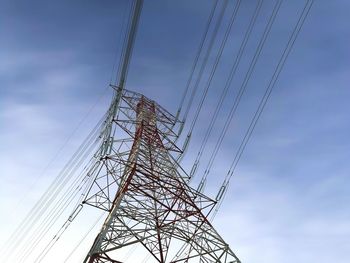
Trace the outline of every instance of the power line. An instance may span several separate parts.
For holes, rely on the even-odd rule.
[[[81,159],[91,141],[95,139],[102,124],[102,119],[90,133],[62,170],[49,187],[30,211],[25,218],[10,237],[7,253],[10,253],[11,249],[16,249],[24,236],[28,233],[27,232],[36,221],[48,207],[48,206],[52,200],[52,194],[57,192],[58,187],[63,184],[69,174],[69,172],[77,161]]]
[[[178,157],[176,161],[180,163],[189,144],[192,134],[192,132],[198,119],[200,113],[205,100],[213,78],[215,74],[218,64],[220,60],[229,35],[230,35],[231,29],[236,17],[241,1],[237,0],[234,9],[230,18],[229,24],[225,31],[224,36],[222,40],[209,76],[198,105],[193,119],[192,120],[189,130],[183,145],[183,152]],[[211,52],[212,48],[212,44],[214,44],[217,33],[221,23],[221,19],[223,16],[227,5],[223,5],[222,13],[214,31],[213,38],[213,42],[210,43],[203,63],[196,81],[195,86],[192,92],[187,109],[183,118],[183,122],[180,128],[179,135],[181,134],[183,128],[186,121],[187,116],[190,110],[194,98],[200,82],[202,78],[203,73],[207,63],[207,60]]]
[[[236,168],[247,145],[255,128],[257,123],[260,118],[267,103],[275,86],[281,72],[285,65],[287,59],[303,26],[308,15],[315,0],[307,0],[302,11],[285,47],[272,76],[263,95],[248,128],[240,145],[234,157],[227,174],[221,187],[221,197],[218,199],[219,203],[217,207],[213,216],[216,214],[224,198],[228,188],[230,180],[233,176]]]
[[[225,12],[228,2],[228,0],[224,0],[224,4],[223,2],[219,15],[219,16],[213,30],[213,32],[209,41],[209,43],[200,68],[199,71],[197,78],[195,82],[194,87],[191,93],[186,107],[185,110],[184,116],[182,118],[185,123],[191,107],[193,103],[194,98],[199,86],[199,83],[201,79],[205,69],[211,52],[214,44]]]
[[[214,0],[216,1],[213,1],[213,5],[207,22],[206,25],[204,33],[201,40],[198,48],[196,54],[190,73],[190,75],[187,81],[183,95],[182,95],[178,110],[176,116],[179,117],[182,108],[187,94],[189,90],[197,64],[201,53],[211,25],[212,21],[218,2],[218,0]]]
[[[118,78],[120,67],[121,58],[122,58],[123,49],[124,43],[123,45],[120,49],[119,60],[117,59],[118,56],[118,47],[122,46],[121,45],[123,33],[124,33],[123,43],[125,42],[125,38],[126,33],[125,34],[124,31],[125,28],[125,32],[127,32],[128,21],[127,16],[127,4],[125,4],[125,8],[123,13],[123,17],[121,20],[121,29],[119,33],[117,44],[117,49],[115,53],[114,60],[112,68],[110,80],[110,84],[118,85],[116,83]],[[118,70],[116,71],[115,72],[116,68],[117,60],[119,61],[119,63]],[[132,7],[131,9],[130,7],[129,15],[128,17],[130,17]]]
[[[53,157],[44,168],[40,174],[36,177],[34,182],[28,187],[28,191],[24,194],[16,206],[18,206],[25,200],[28,195],[35,187],[42,178],[57,159],[66,147],[76,133],[79,129],[81,125],[85,122],[92,112],[96,107],[101,100],[105,95],[108,89],[109,88],[105,88],[101,94],[91,106],[84,116],[80,120],[73,130]],[[1,251],[7,250],[13,241],[13,238],[17,237],[17,235],[20,229],[20,226],[18,226],[14,231],[6,242],[6,245],[2,247]],[[30,212],[29,212],[24,220],[25,220],[30,217],[30,216],[33,212],[34,207]],[[20,225],[24,222],[22,220],[22,222]]]
[[[240,47],[234,62],[230,71],[230,73],[215,109],[210,121],[210,122],[202,141],[197,155],[193,166],[190,173],[190,178],[193,178],[197,170],[199,163],[208,141],[215,123],[218,117],[218,115],[222,107],[224,101],[227,95],[227,93],[231,85],[232,80],[240,63],[242,56],[244,52],[257,18],[260,12],[263,0],[258,0],[254,11],[249,23],[249,25],[242,40]]]
[[[65,259],[64,262],[65,263],[67,262],[78,248],[91,232],[96,226],[100,220],[101,220],[105,213],[103,212],[97,219],[90,228],[75,246]]]
[[[214,162],[220,148],[224,138],[231,123],[233,117],[239,104],[242,97],[246,89],[248,83],[250,79],[263,49],[264,45],[271,30],[273,24],[280,8],[282,0],[277,0],[275,4],[272,12],[266,25],[262,36],[257,47],[248,69],[246,73],[237,95],[235,98],[222,130],[211,154],[200,183],[198,189],[202,190],[205,185],[207,177]]]
[[[137,31],[139,22],[139,17],[140,17],[143,4],[143,0],[135,0],[134,2],[132,14],[132,18],[130,22],[130,26],[128,32],[127,38],[125,42],[125,47],[123,48],[124,52],[122,54],[121,64],[119,68],[120,68],[119,80],[118,85],[119,88],[123,89],[125,84],[129,67],[131,57],[134,46]]]
[[[204,102],[216,71],[224,49],[229,36],[231,32],[232,27],[236,19],[236,18],[241,1],[237,0],[232,13],[229,24],[225,32],[225,34],[220,46],[217,54],[211,71],[204,90],[199,104],[198,106],[191,124],[189,133],[191,134],[194,128],[197,121]]]
[[[48,209],[53,205],[55,200],[68,182],[68,180],[72,177],[94,147],[99,140],[103,140],[102,145],[106,139],[106,135],[109,131],[108,126],[113,122],[114,110],[117,101],[113,101],[106,115],[100,122],[102,124],[102,128],[98,129],[96,135],[91,137],[95,139],[98,134],[97,140],[88,142],[84,148],[87,149],[78,154],[79,158],[72,162],[68,169],[65,170],[66,175],[61,183],[57,185],[49,192],[50,194],[45,200],[46,203],[40,206],[41,210],[34,216],[32,221],[27,222],[27,230],[32,229],[43,216]],[[74,180],[74,182],[61,197],[48,213],[46,217],[42,221],[41,225],[38,225],[36,229],[30,238],[30,242],[26,242],[26,249],[21,249],[22,255],[22,259],[26,257],[27,253],[32,253],[35,247],[46,234],[48,231],[58,219],[65,209],[65,205],[67,205],[73,200],[66,197],[72,196],[75,185],[78,182],[80,175]],[[27,231],[21,231],[25,233],[23,238],[28,235]],[[64,202],[63,208],[59,206]],[[38,233],[35,231],[41,231]]]
[[[89,146],[95,140],[99,133],[98,127],[101,125],[101,120],[96,127],[91,133],[71,159],[56,178],[44,194],[35,205],[31,211],[24,220],[19,227],[18,233],[15,240],[13,241],[12,246],[14,249],[18,249],[20,244],[24,241],[23,239],[29,234],[29,230],[34,226],[49,208],[57,197],[59,193],[66,184],[73,174],[75,170],[79,167],[79,163],[83,161],[86,156],[86,153],[88,153]]]
[[[86,150],[88,144],[82,146],[77,152],[78,154],[71,159],[65,167],[60,175],[59,175],[37,203],[25,219],[17,229],[14,234],[21,233],[18,235],[13,235],[17,241],[11,243],[12,247],[16,249],[26,235],[25,229],[29,230],[33,227],[35,223],[50,206],[68,181],[69,177],[67,177],[72,167],[78,168],[80,166],[73,166],[83,160],[82,157]],[[120,68],[119,81],[118,88],[123,89],[125,83],[133,47],[140,14],[143,1],[139,0],[133,4],[133,14],[132,19],[128,28],[128,35],[122,53],[122,62]],[[114,97],[112,104],[116,104],[116,99]],[[27,251],[31,254],[30,247],[27,247]],[[40,241],[41,237],[40,236],[36,239]],[[25,257],[27,252],[24,252],[23,257]],[[83,152],[80,154],[81,148]],[[75,159],[77,155],[79,159]],[[114,108],[118,105],[115,105]],[[112,110],[113,114],[114,110]],[[112,117],[111,121],[113,121]]]

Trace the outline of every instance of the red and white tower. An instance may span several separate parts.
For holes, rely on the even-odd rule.
[[[174,158],[175,154],[181,154],[181,150],[174,144],[178,136],[176,130],[180,129],[182,123],[158,104],[142,95],[134,92],[118,89],[110,111],[110,125],[106,126],[108,136],[104,139],[105,143],[99,154],[98,162],[93,166],[92,175],[96,178],[84,202],[85,203],[110,212],[102,228],[95,240],[84,262],[122,262],[120,255],[124,254],[125,249],[133,247],[131,251],[144,251],[139,254],[149,254],[151,262],[240,262],[236,256],[207,219],[216,202],[188,185],[188,176]],[[137,253],[135,252],[134,259],[127,262],[138,262]],[[116,192],[115,196],[111,198],[111,192]]]

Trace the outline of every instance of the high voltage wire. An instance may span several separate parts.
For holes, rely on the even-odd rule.
[[[87,190],[88,184],[85,180],[81,180],[81,185],[76,184],[80,181],[81,177],[85,170],[83,170],[80,174],[61,197],[56,204],[42,221],[41,225],[37,225],[36,230],[32,234],[29,241],[27,246],[22,252],[22,256],[21,260],[25,259],[32,253],[34,249],[46,235],[53,225],[59,218],[62,214],[67,206],[72,202],[74,198],[82,188],[84,184],[87,184],[86,188]],[[81,160],[85,160],[88,155],[89,152],[85,153]],[[69,225],[71,221],[69,219],[63,226]],[[114,112],[111,109],[109,112],[109,116]],[[76,169],[70,172],[71,175],[75,173]],[[60,233],[61,229],[60,229],[57,236],[63,235]],[[76,165],[76,168],[80,166],[81,162]],[[113,103],[110,108],[113,109],[114,107]],[[106,117],[111,121],[113,120],[109,117]],[[88,164],[84,169],[89,168]],[[85,177],[89,177],[89,173],[85,176]],[[35,227],[32,224],[31,228]],[[93,156],[92,160],[95,158]],[[102,138],[101,136],[98,138]],[[63,189],[59,189],[60,191]]]
[[[229,24],[226,29],[218,51],[208,79],[206,85],[204,89],[195,113],[194,118],[193,118],[186,138],[184,142],[183,149],[183,153],[177,158],[177,162],[180,163],[189,144],[193,130],[197,121],[213,79],[227,41],[228,37],[229,36],[239,8],[241,0],[237,0],[234,6],[232,14],[230,18]],[[222,7],[222,9],[218,20],[215,26],[213,34],[203,61],[196,80],[195,85],[189,100],[183,119],[183,125],[185,124],[188,115],[193,103],[193,100],[199,87],[199,85],[208,62],[209,57],[216,39],[217,34],[220,28],[223,16],[227,7],[228,2],[225,2]],[[183,126],[180,129],[179,135],[182,133]],[[189,84],[192,79],[192,73],[189,82]],[[180,114],[181,107],[178,112]],[[176,117],[178,117],[178,113]]]
[[[314,2],[314,0],[307,0],[302,11],[294,28],[283,51],[281,56],[277,64],[273,74],[266,88],[264,95],[263,95],[251,121],[249,126],[233,159],[230,166],[221,188],[222,190],[222,197],[213,215],[213,218],[218,210],[223,200],[228,188],[230,180],[233,176],[236,168],[245,149],[249,141],[258,121],[259,120],[275,86],[281,72],[285,65],[287,59],[303,26],[306,19],[309,13]]]
[[[21,204],[25,199],[29,193],[37,184],[40,180],[46,173],[46,172],[52,165],[56,160],[61,153],[68,144],[80,127],[86,120],[91,113],[104,96],[106,94],[107,88],[106,88],[89,109],[83,117],[78,123],[76,127],[74,128],[72,132],[68,137],[63,144],[59,149],[54,156],[45,167],[42,172],[35,180],[30,186],[29,189],[24,195],[18,203],[17,206]],[[20,224],[14,231],[9,238],[6,243],[6,245],[1,248],[1,251],[7,250],[11,244],[13,240],[13,238],[17,236],[17,235],[20,230],[20,226],[23,224],[24,220],[28,219],[32,214],[34,211],[35,207],[37,207],[40,205],[36,204],[30,211],[25,218]],[[47,194],[47,190],[44,194],[44,195]],[[54,179],[57,180],[58,178]],[[56,182],[55,180],[53,183]],[[39,201],[42,200],[41,198]],[[90,136],[89,134],[88,137]]]
[[[7,253],[9,253],[9,250],[16,248],[20,243],[22,238],[26,235],[26,231],[31,228],[31,227],[42,213],[47,209],[50,204],[50,201],[52,201],[52,197],[51,194],[56,192],[59,186],[61,186],[66,179],[69,174],[68,171],[70,171],[77,160],[81,160],[81,156],[85,151],[91,140],[93,140],[96,135],[96,131],[98,131],[101,126],[101,120],[95,127],[78,149],[60,173],[49,187],[44,194],[34,206],[14,232],[10,237],[9,241],[9,245]]]
[[[29,188],[29,193],[33,188],[46,173],[49,168],[55,161],[69,142],[73,137],[75,133],[79,130],[80,126],[83,124],[94,109],[104,96],[109,87],[106,87],[103,91],[103,93],[99,96],[76,126],[60,148],[54,156],[45,167],[40,175],[35,180]],[[44,194],[30,211],[17,228],[16,228],[7,241],[5,246],[2,246],[1,251],[7,250],[13,246],[13,241],[17,244],[14,239],[18,239],[19,232],[22,232],[24,224],[37,213],[37,209],[43,205],[43,200],[47,199],[47,196],[51,189],[53,189],[55,183],[57,183],[58,177],[56,177],[53,183],[52,183]],[[27,192],[19,202],[18,205],[23,202],[28,193]],[[76,155],[80,148],[73,156],[72,159]],[[68,166],[64,166],[66,167],[62,169],[68,169]],[[87,140],[90,135],[88,135]],[[82,145],[85,143],[84,141]],[[111,79],[112,82],[112,76]]]
[[[209,89],[211,85],[213,78],[215,74],[224,49],[229,36],[231,32],[232,27],[236,19],[236,18],[241,2],[240,0],[237,0],[230,18],[229,24],[225,32],[224,37],[222,41],[217,54],[211,71],[204,90],[198,106],[191,124],[189,133],[191,134],[194,128],[201,110],[206,97]]]
[[[118,87],[123,90],[126,80],[129,68],[130,61],[134,45],[137,29],[138,29],[139,19],[143,5],[143,1],[139,0],[141,1],[135,1],[133,2],[132,11],[132,17],[130,14],[130,17],[128,25],[128,33],[125,37],[125,41],[124,42],[122,55],[120,59],[120,62],[118,70],[119,83],[116,83]]]
[[[191,93],[186,107],[185,110],[184,116],[182,118],[185,123],[186,120],[188,115],[194,99],[196,93],[199,87],[199,83],[201,79],[208,61],[210,54],[216,39],[220,26],[221,25],[228,2],[228,0],[225,0],[223,4],[222,5],[220,12],[218,16],[219,16],[215,25],[214,26],[213,32],[209,41],[209,43],[203,59],[197,78],[195,82],[194,87]]]
[[[129,11],[129,15],[127,18],[127,4],[125,4],[125,8],[123,14],[122,22],[121,24],[121,28],[117,43],[117,47],[119,47],[121,45],[123,33],[124,33],[123,45],[120,50],[119,61],[119,66],[117,72],[116,70],[116,66],[118,59],[117,60],[118,54],[118,49],[116,50],[113,63],[110,80],[110,84],[112,84],[116,85],[117,80],[118,78],[120,65],[120,61],[122,57],[123,48],[125,40],[125,36],[128,29],[127,27],[129,23],[128,24],[129,19],[131,12],[131,7]],[[125,29],[125,33],[124,31],[124,27]],[[118,72],[117,73],[117,74],[114,73]]]
[[[214,0],[216,1],[213,1],[213,6],[210,13],[208,20],[206,24],[205,30],[203,35],[196,53],[194,61],[191,69],[189,78],[188,78],[184,92],[182,96],[176,116],[179,117],[186,97],[190,87],[197,64],[201,53],[210,28],[213,18],[218,2],[218,0]]]
[[[29,188],[30,189],[31,189],[36,185],[47,170],[54,162],[62,151],[66,146],[73,136],[79,129],[79,128],[82,124],[87,118],[100,101],[105,94],[105,93],[108,89],[108,87],[106,87],[103,91],[103,92],[97,99],[90,108],[84,116],[78,123],[76,127],[75,127],[73,131],[68,137],[62,146],[63,147],[60,147],[58,151],[46,166],[41,174]],[[21,203],[25,198],[25,196],[24,196],[19,203]],[[1,248],[4,249],[4,248],[5,247]],[[6,242],[9,243],[11,242]]]
[[[210,87],[211,87],[212,81],[217,69],[219,63],[221,59],[223,51],[227,42],[229,36],[231,32],[232,27],[236,19],[237,14],[241,3],[241,0],[237,0],[230,18],[229,23],[225,31],[224,36],[220,44],[220,46],[215,58],[215,60],[211,69],[208,80],[207,81],[198,105],[193,119],[192,120],[188,134],[184,144],[184,150],[183,148],[184,152],[188,146],[193,130],[197,121]],[[196,83],[196,87],[198,87],[198,85],[202,76],[200,75]],[[181,158],[183,158],[183,153],[177,161],[180,162]],[[203,68],[204,70],[205,66],[205,64]]]
[[[123,50],[122,55],[123,59],[123,63],[120,64],[119,79],[120,79],[118,84],[119,88],[123,89],[125,83],[130,59],[133,47],[134,40],[137,28],[138,23],[138,19],[142,6],[142,1],[137,1],[133,6],[133,11],[134,15],[133,19],[129,21],[130,24],[128,28],[128,38],[124,42]],[[64,211],[64,206],[59,208],[55,207],[55,209],[50,211],[46,219],[51,217],[51,221],[43,226],[38,226],[37,230],[33,233],[32,237],[36,236],[35,240],[32,240],[32,245],[26,249],[25,249],[21,259],[22,260],[28,256],[33,252],[33,248],[35,248],[57,220],[57,219]],[[41,261],[54,244],[67,228],[70,223],[69,219],[62,227],[59,231],[59,235],[56,240],[56,236],[53,238],[54,242],[50,242],[45,248],[39,255],[36,259],[36,261]],[[64,205],[68,205],[73,199],[71,198],[74,193],[71,188],[64,194],[63,198],[67,198],[63,204]],[[113,100],[115,105],[112,105],[110,112],[112,114],[112,118],[109,123],[113,120],[115,112],[117,105],[117,100]],[[54,197],[57,197],[59,193],[63,188],[62,184],[54,193]],[[42,229],[38,236],[36,235],[39,228]],[[83,160],[88,156],[84,156]],[[45,218],[43,221],[46,222]],[[49,200],[53,201],[54,199]],[[32,228],[33,226],[29,227]]]
[[[231,82],[235,74],[244,52],[257,18],[260,12],[263,0],[258,0],[256,7],[250,20],[249,25],[247,29],[234,62],[230,71],[230,73],[220,97],[210,121],[209,125],[204,136],[197,155],[193,166],[190,172],[190,178],[193,178],[197,170],[199,163],[208,141],[217,118],[227,94],[228,91],[231,86]]]
[[[43,230],[41,234],[37,239],[35,244],[34,247],[39,244],[54,224],[57,220],[62,214],[67,206],[74,200],[76,196],[80,191],[82,189],[83,185],[81,185],[73,184],[74,188],[73,186],[66,194],[64,198],[63,196],[64,203],[62,202],[57,206],[61,206],[57,212],[56,210],[56,215],[51,215],[51,220],[48,225],[47,225],[45,230]],[[47,253],[58,240],[62,235],[67,228],[71,223],[74,218],[72,219],[71,220],[72,215],[77,216],[77,213],[74,212],[78,211],[79,212],[81,210],[74,209],[74,210],[67,220],[56,233],[55,235],[42,251],[42,252],[36,260],[38,260],[42,254]],[[80,177],[77,178],[76,182],[80,181],[84,184],[86,184],[86,190],[89,185],[91,184],[86,181],[85,183],[83,179],[87,176],[83,176],[83,178]],[[81,204],[78,208],[82,209],[82,205]],[[85,172],[83,171],[82,171],[81,175]],[[94,178],[92,177],[89,179],[91,180]],[[31,251],[30,248],[29,251]]]
[[[100,220],[101,220],[105,213],[103,212],[97,219],[85,234],[74,247],[65,259],[64,262],[65,263],[67,262],[78,248],[91,232],[96,226]]]
[[[78,176],[75,180],[57,202],[55,206],[48,212],[49,214],[42,220],[42,224],[37,226],[36,230],[33,232],[31,237],[30,242],[26,242],[31,246],[21,252],[24,258],[33,252],[33,248],[35,248],[50,229],[59,218],[59,217],[64,211],[65,206],[70,204],[81,189],[78,188],[77,184],[81,176],[85,170],[83,170],[91,167],[86,166]],[[63,189],[64,185],[68,182],[67,180],[74,175],[74,174],[81,165],[82,163],[88,156],[92,151],[96,145],[98,141],[96,141],[92,144],[89,144],[89,150],[81,154],[83,156],[74,164],[75,166],[70,169],[69,176],[66,177],[67,179],[65,184],[63,184],[57,189],[51,192],[52,196],[49,203],[44,211],[48,210],[50,206],[58,195]],[[106,117],[101,120],[104,124],[112,122],[111,115],[113,112],[112,110],[114,107],[115,102],[113,102],[110,107],[109,113]],[[37,218],[34,222],[40,219],[44,215],[38,214]],[[106,131],[106,126],[102,129]],[[100,134],[99,139],[103,139]],[[34,228],[34,225],[30,226]],[[91,160],[95,159],[93,157]],[[74,192],[76,194],[73,196]],[[72,190],[76,190],[75,192]],[[36,231],[40,231],[39,233]]]
[[[119,65],[118,65],[116,77],[114,85],[118,85],[117,81],[120,79],[121,72],[123,64],[123,59],[125,56],[125,54],[127,46],[127,37],[131,27],[131,22],[132,18],[133,10],[135,7],[135,1],[132,1],[131,3],[131,7],[130,7],[127,21],[127,25],[125,31],[122,48],[119,59]]]
[[[205,185],[208,175],[217,155],[231,122],[234,115],[238,106],[243,95],[254,70],[256,64],[259,58],[267,38],[271,30],[273,24],[280,8],[282,0],[277,0],[275,4],[272,12],[267,23],[262,36],[260,40],[245,76],[238,93],[234,100],[229,113],[222,130],[211,154],[203,175],[199,184],[198,189],[202,191]]]
[[[27,247],[21,250],[22,254],[22,258],[26,258],[26,256],[33,252],[33,250],[39,243],[53,225],[64,211],[65,206],[60,206],[64,201],[67,206],[73,199],[66,199],[73,194],[72,189],[74,191],[75,183],[79,181],[79,175],[76,179],[74,183],[70,186],[57,202],[55,206],[49,211],[47,215],[42,221],[41,225],[37,225],[37,227],[30,238],[30,242],[27,242]],[[48,202],[44,208],[36,215],[36,219],[32,222],[27,223],[29,224],[28,229],[34,228],[36,221],[37,221],[44,216],[44,212],[48,211],[50,207],[58,196],[58,195],[63,189],[64,185],[68,183],[68,179],[72,176],[81,165],[83,160],[85,160],[89,153],[95,148],[92,146],[96,145],[97,141],[95,140],[94,144],[89,143],[86,145],[90,145],[87,151],[82,152],[80,159],[76,160],[72,167],[69,168],[68,173],[65,180],[65,184],[62,184],[50,192],[52,196],[50,198]],[[115,102],[113,102],[110,107],[107,117],[101,120],[100,124],[104,119],[102,131],[106,130],[106,123],[110,123],[112,120],[110,116],[113,112],[112,110],[114,107]],[[103,139],[101,136],[101,131],[96,135],[100,134],[98,139]],[[48,223],[47,220],[51,220]],[[36,231],[40,231],[39,233]]]
[[[90,137],[91,133],[72,158],[63,169],[59,175],[36,204],[9,239],[10,249],[17,249],[20,243],[22,243],[28,233],[26,233],[34,227],[36,223],[50,207],[68,182],[71,176],[85,159],[87,156],[88,152],[86,152],[88,146],[94,138],[95,136]],[[27,243],[27,247],[22,251],[22,260],[26,258],[40,242],[47,232],[57,220],[64,210],[64,206],[59,208],[55,206],[49,213],[43,221],[44,225],[38,225],[38,226],[30,238],[34,242]],[[120,79],[121,86],[124,85],[126,77],[133,44],[133,39],[137,29],[137,23],[133,20],[131,24],[130,19],[128,27],[128,35],[129,39],[124,39],[123,49],[121,55],[123,59],[123,63],[119,65],[118,75]],[[59,202],[58,205],[68,205],[72,200],[72,191],[74,187],[70,187]],[[133,9],[140,14],[140,10],[142,6],[134,4]],[[37,233],[40,228],[42,232]],[[45,219],[50,221],[47,223]],[[100,125],[101,126],[100,122],[96,127]],[[89,149],[92,150],[91,146]],[[94,129],[92,133],[96,130]]]
[[[23,253],[22,259],[24,259],[30,255],[46,235],[48,232],[58,220],[68,206],[69,206],[81,189],[82,186],[77,183],[80,181],[84,184],[85,182],[83,180],[87,171],[88,165],[79,175],[66,191],[60,198],[54,208],[47,215],[42,221],[41,225],[38,225],[32,236],[30,241],[28,243],[31,245]],[[89,155],[85,154],[85,158]]]
[[[25,236],[27,236],[29,231],[36,225],[40,218],[42,218],[57,197],[58,192],[67,184],[69,179],[72,174],[77,168],[76,164],[82,161],[86,155],[87,151],[87,146],[85,146],[82,151],[77,152],[82,154],[79,155],[80,159],[76,159],[76,157],[66,170],[61,174],[60,182],[54,182],[48,190],[46,195],[36,204],[34,211],[30,214],[30,218],[24,221],[24,222],[21,226],[19,233],[14,241],[12,245],[14,249],[18,249],[20,244],[24,241]]]

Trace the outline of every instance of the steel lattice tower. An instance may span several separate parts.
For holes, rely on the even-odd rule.
[[[133,7],[133,15],[123,55],[123,61],[117,86],[112,86],[115,90],[113,99],[107,114],[101,134],[102,144],[94,156],[96,161],[91,167],[87,176],[93,179],[91,186],[86,193],[83,203],[109,212],[107,217],[89,252],[84,261],[85,263],[110,262],[118,263],[125,262],[142,262],[140,258],[125,260],[121,259],[126,248],[131,248],[135,257],[137,249],[141,249],[155,262],[191,262],[208,263],[212,262],[235,263],[240,262],[233,252],[216,231],[208,220],[208,216],[212,211],[217,202],[189,186],[189,177],[177,161],[183,151],[175,145],[184,124],[154,101],[149,99],[141,94],[124,89],[125,81],[143,1],[135,0]],[[82,205],[76,209],[78,214]]]
[[[119,89],[109,111],[109,118],[111,125],[107,125],[104,139],[105,143],[98,154],[100,159],[92,169],[95,180],[84,203],[103,209],[110,212],[104,224],[84,262],[122,262],[118,257],[118,252],[129,246],[141,246],[158,262],[240,262],[235,255],[209,222],[207,218],[215,205],[215,201],[189,186],[187,175],[170,153],[182,153],[175,143],[181,122],[155,102],[138,93]],[[116,140],[115,134],[122,135],[122,130],[125,138]],[[114,198],[109,194],[113,191],[117,191]]]

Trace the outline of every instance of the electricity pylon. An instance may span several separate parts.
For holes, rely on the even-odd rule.
[[[93,181],[82,202],[109,212],[103,225],[83,263],[128,262],[141,262],[140,254],[148,254],[146,260],[163,263],[167,262],[230,263],[239,263],[239,260],[209,222],[208,217],[216,205],[216,201],[189,186],[189,177],[177,162],[183,151],[175,145],[184,124],[158,104],[139,93],[124,90],[125,81],[143,1],[135,0],[133,7],[133,15],[128,36],[125,44],[118,85],[113,87],[115,91],[111,106],[110,105],[101,135],[103,143],[95,155],[96,162],[91,168],[88,175]],[[132,248],[131,259],[123,260],[127,248]]]
[[[119,88],[115,95],[109,114],[110,124],[106,128],[103,146],[98,153],[98,160],[91,173],[96,177],[84,203],[109,211],[109,213],[84,262],[123,262],[121,256],[127,247],[132,247],[135,255],[141,246],[143,251],[152,256],[153,262],[240,262],[236,256],[207,219],[216,202],[202,193],[188,186],[188,176],[177,162],[174,156],[182,153],[175,143],[182,123],[167,111],[155,102],[138,93],[125,90]],[[134,255],[134,259],[126,262],[142,262]],[[115,197],[111,197],[111,193],[116,191]]]

